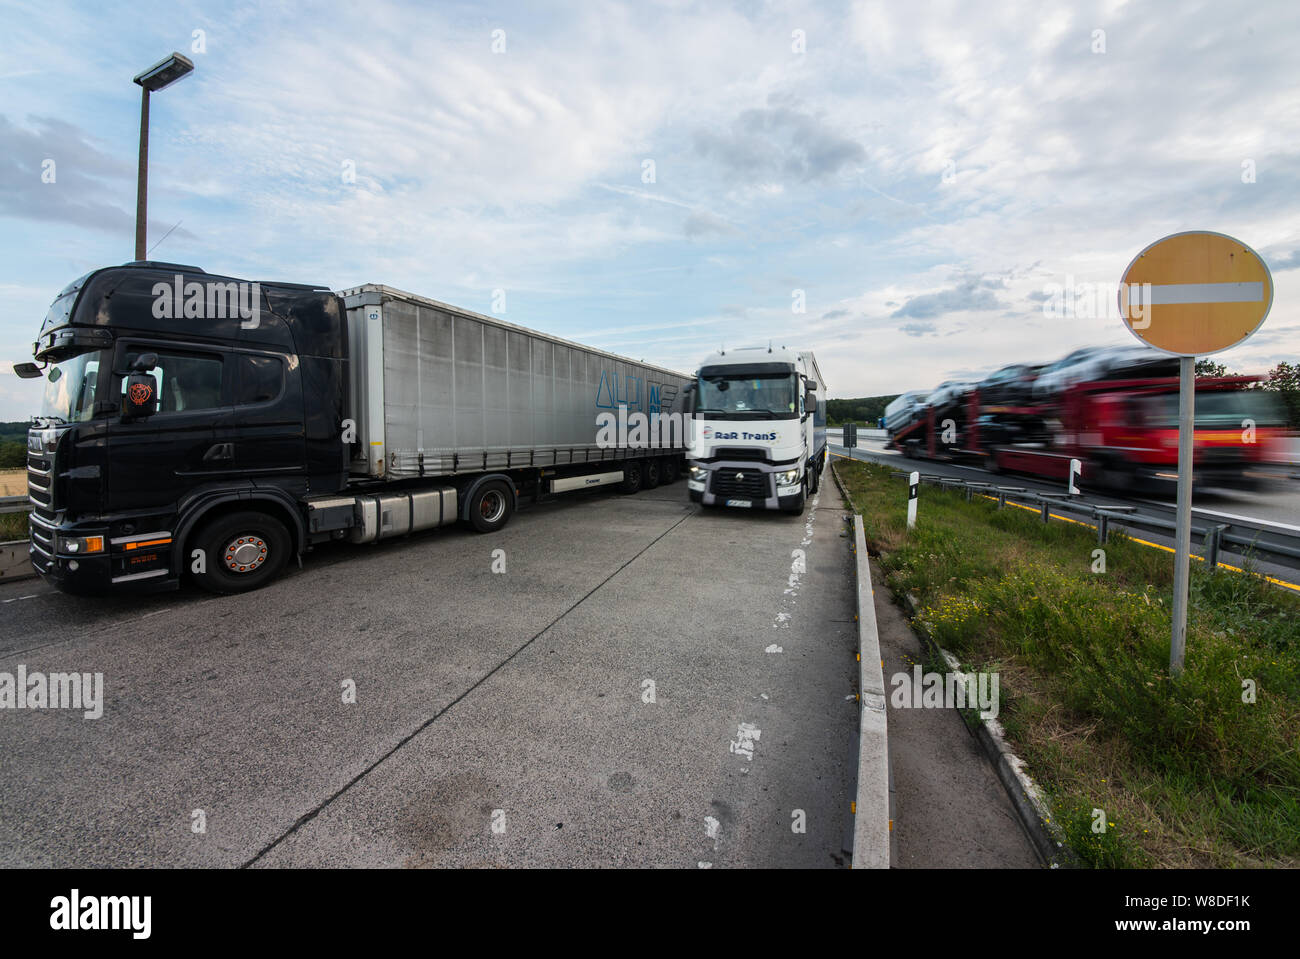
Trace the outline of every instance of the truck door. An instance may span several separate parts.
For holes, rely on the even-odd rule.
[[[297,358],[272,352],[240,351],[233,355],[234,404],[229,430],[222,430],[219,438],[232,444],[233,454],[231,475],[256,481],[263,480],[290,491],[306,492],[306,452],[301,377],[289,373]]]
[[[227,364],[220,350],[163,347],[124,339],[115,348],[113,372],[117,386],[110,393],[120,399],[126,388],[126,373],[141,353],[157,353],[158,363],[151,371],[157,382],[158,411],[147,418],[124,419],[120,413],[114,416],[107,431],[107,492],[104,510],[144,509],[174,505],[185,491],[206,481],[221,465],[214,465],[214,424],[223,412],[223,402],[228,395]]]

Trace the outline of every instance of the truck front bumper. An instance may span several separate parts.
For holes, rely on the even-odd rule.
[[[794,483],[780,484],[781,477],[794,469],[788,464],[770,464],[751,461],[719,461],[705,464],[692,463],[688,475],[688,488],[691,501],[708,506],[723,506],[731,508],[776,510],[796,506],[803,491],[803,472],[799,472]]]
[[[96,594],[128,592],[145,593],[178,588],[180,578],[172,573],[172,542],[170,533],[110,538],[108,527],[82,524],[58,526],[34,518],[31,522],[32,532],[29,542],[29,552],[34,570],[47,582],[64,592],[79,594]],[[97,539],[102,548],[88,551]]]

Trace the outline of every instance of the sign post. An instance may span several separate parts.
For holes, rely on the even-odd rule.
[[[1179,437],[1174,579],[1170,665],[1172,675],[1182,673],[1185,658],[1190,555],[1195,413],[1195,357],[1220,352],[1242,343],[1258,329],[1270,310],[1274,290],[1268,267],[1254,250],[1232,237],[1212,232],[1195,231],[1171,235],[1145,248],[1130,264],[1122,278],[1119,293],[1120,314],[1129,330],[1144,344],[1179,357]]]

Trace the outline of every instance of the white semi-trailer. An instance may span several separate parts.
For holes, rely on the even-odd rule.
[[[690,499],[706,506],[781,510],[802,514],[807,497],[817,491],[826,459],[826,386],[811,352],[769,347],[720,351],[705,359],[686,393],[685,408],[694,415],[688,455]]]

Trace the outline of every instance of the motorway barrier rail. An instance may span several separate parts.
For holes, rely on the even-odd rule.
[[[999,509],[1005,507],[1009,497],[1024,500],[1038,507],[1044,523],[1048,522],[1051,509],[1056,508],[1089,516],[1096,521],[1099,545],[1106,543],[1111,522],[1122,522],[1124,526],[1171,533],[1177,528],[1174,519],[1140,511],[1136,506],[1089,503],[1083,495],[1032,491],[1024,487],[1008,486],[933,474],[921,474],[921,484],[965,490],[967,502],[978,494],[997,500]],[[1193,521],[1192,534],[1202,538],[1205,562],[1218,566],[1220,551],[1226,547],[1236,547],[1238,552],[1294,563],[1300,560],[1300,535],[1291,528],[1260,521],[1223,520],[1199,525]],[[908,479],[910,472],[893,470],[891,477]],[[1272,540],[1260,541],[1263,535],[1271,536]]]

